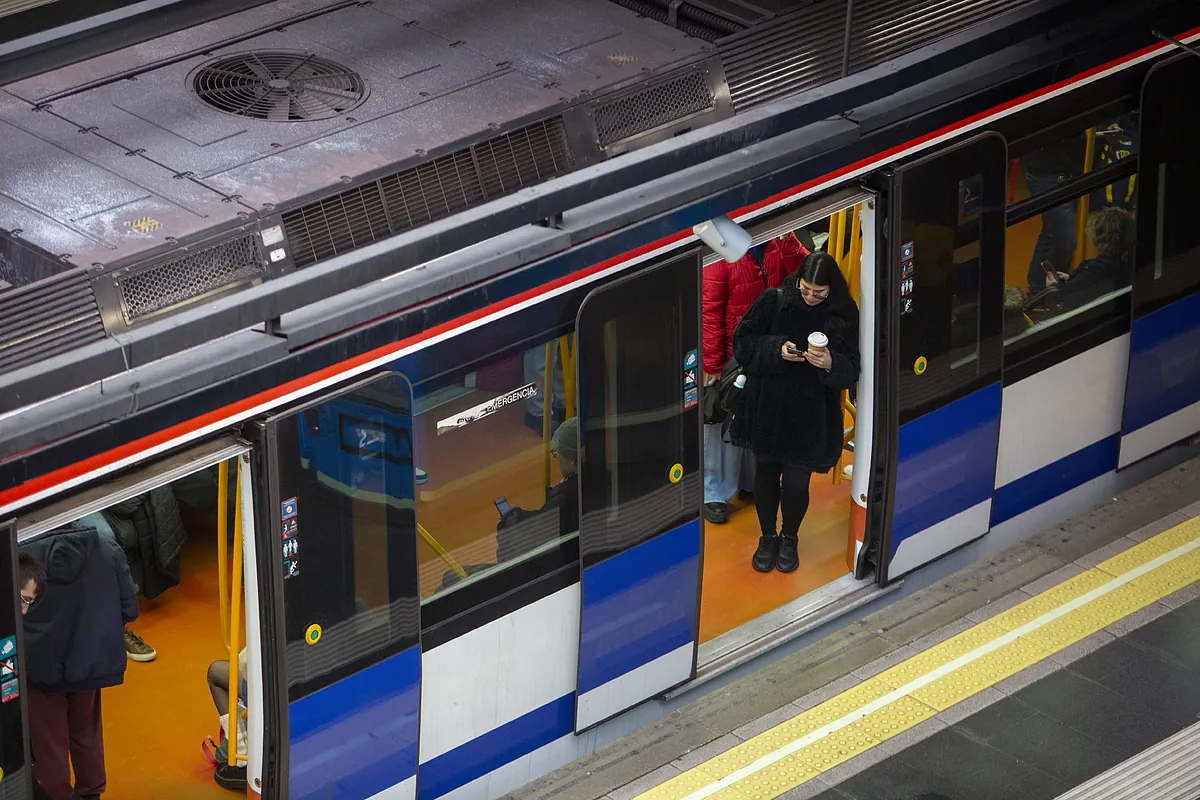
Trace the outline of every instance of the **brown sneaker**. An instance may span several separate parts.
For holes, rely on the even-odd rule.
[[[139,636],[127,626],[124,629],[126,652],[129,659],[138,662],[148,662],[154,660],[157,654],[154,648],[150,646]]]

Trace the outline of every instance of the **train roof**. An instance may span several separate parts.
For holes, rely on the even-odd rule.
[[[1081,4],[1097,11],[1097,2],[978,2],[983,17],[944,20],[939,39],[925,30],[910,42],[924,45],[905,55],[903,41],[865,61],[861,46],[837,50],[847,76],[810,74],[805,85],[793,70],[776,86],[762,69],[764,53],[819,39],[820,21],[833,25],[833,5],[842,10],[834,39],[847,42],[845,6],[825,3],[772,18],[710,44],[603,0],[588,0],[571,13],[576,26],[550,46],[523,48],[511,37],[508,64],[489,73],[473,51],[471,76],[498,74],[548,103],[524,105],[495,128],[477,125],[474,138],[445,133],[440,148],[401,157],[409,129],[422,115],[395,99],[402,80],[371,53],[388,50],[376,26],[347,25],[339,34],[376,42],[374,48],[355,47],[330,27],[297,23],[304,35],[239,25],[243,39],[219,49],[191,29],[8,84],[0,94],[0,124],[10,124],[9,112],[46,125],[37,147],[60,155],[31,172],[23,157],[0,163],[4,199],[41,182],[44,199],[0,206],[0,269],[43,277],[0,293],[0,429],[42,412],[55,422],[1,437],[0,452],[13,453],[182,396],[202,382],[221,381],[348,327],[445,294],[706,194],[714,194],[746,179],[738,170],[705,175],[704,165],[758,143],[774,144],[777,159],[830,150],[903,117],[979,90],[982,84],[951,72],[994,56],[990,80],[1046,64],[1044,52],[1017,63],[1003,50],[1076,17]],[[258,34],[279,45],[273,52],[307,55],[370,76],[365,97],[335,120],[244,120],[199,102],[197,77],[227,57],[243,57]],[[544,113],[592,121],[563,134],[576,159],[556,176],[538,174],[533,182],[404,224],[386,218],[405,179],[444,178],[449,168],[462,172],[503,141],[513,145]],[[97,168],[112,185],[150,174],[138,192],[91,205],[127,254],[111,262],[80,263],[76,253],[54,253],[36,242],[34,220],[78,234],[91,181],[55,197],[45,175],[57,175],[57,187],[76,187],[83,169]],[[563,81],[553,102],[529,82],[545,55],[564,61],[563,43],[589,42],[600,30],[579,22],[591,13],[610,24],[604,46],[587,57],[615,65],[609,72],[556,63]],[[98,157],[122,138],[101,126],[78,125],[55,141],[47,131],[89,114],[162,142],[175,142],[203,170],[173,170],[139,148]],[[648,122],[628,110],[696,73],[704,73],[712,105],[676,118],[661,115]],[[124,221],[120,200],[136,203],[172,201],[191,232],[167,242],[169,214],[156,211]],[[637,121],[603,147],[595,119],[606,105]],[[659,65],[633,76],[609,51],[617,40]],[[455,91],[446,98],[477,124],[498,106]],[[256,6],[243,14],[304,16],[322,9],[299,1]],[[325,250],[306,264],[296,254],[298,241],[316,250],[315,222],[327,225]],[[341,3],[324,15],[385,13],[388,3]],[[622,192],[667,183],[666,194],[631,204]],[[494,18],[491,27],[540,19],[533,11]],[[64,416],[46,406],[64,409],[98,391],[80,413]],[[446,53],[462,50],[470,41],[442,36]],[[249,266],[230,277],[229,265],[246,252]],[[414,85],[432,86],[428,68],[413,73]],[[144,299],[145,316],[130,313],[129,297]],[[361,173],[346,168],[341,157],[371,164]],[[231,69],[253,84],[258,66]],[[228,34],[228,16],[209,24]],[[142,82],[149,86],[144,104],[135,103]],[[155,111],[159,95],[175,115]],[[57,214],[41,213],[47,202],[59,203]],[[770,147],[752,168],[771,163]],[[1077,39],[1062,35],[1058,52]],[[370,145],[339,151],[336,143]],[[286,69],[307,70],[301,58]],[[195,128],[180,122],[200,114]],[[375,283],[403,272],[404,280]],[[260,86],[246,98],[270,94]],[[214,275],[215,287],[195,278]]]

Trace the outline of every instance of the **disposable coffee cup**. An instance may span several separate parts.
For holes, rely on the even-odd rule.
[[[816,354],[822,353],[827,350],[828,342],[828,338],[823,332],[813,332],[808,337],[807,343],[809,352]]]

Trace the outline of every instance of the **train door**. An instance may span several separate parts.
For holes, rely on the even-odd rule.
[[[1141,132],[1142,149],[1138,156],[1138,203],[1135,269],[1132,290],[1133,317],[1119,459],[1122,468],[1200,431],[1200,227],[1196,222],[1194,197],[1200,182],[1200,154],[1195,133],[1200,123],[1200,107],[1194,102],[1194,88],[1200,84],[1200,58],[1186,53],[1156,66],[1147,74],[1142,91]]]
[[[102,719],[103,771],[93,759],[72,763],[76,790],[90,796],[93,782],[103,782],[113,796],[229,797],[227,789],[254,784],[262,765],[260,647],[253,542],[243,542],[241,522],[253,516],[248,483],[248,443],[227,434],[122,471],[113,477],[26,509],[8,529],[2,569],[12,570],[12,529],[16,529],[20,552],[43,566],[46,579],[43,591],[25,606],[26,615],[13,617],[15,594],[0,603],[0,652],[15,644],[17,663],[0,654],[0,768],[14,776],[19,768],[20,705],[26,704],[31,748],[62,746],[62,760],[46,756],[40,777],[58,794],[71,779],[66,763],[66,744],[50,718],[63,708],[62,695],[37,691],[29,682],[57,683],[62,669],[79,669],[80,658],[106,686],[89,699],[84,689],[72,695],[72,721]],[[226,729],[229,734],[221,785],[214,779],[217,741]],[[245,710],[242,724],[227,721],[230,707]],[[23,796],[4,792],[8,779],[0,783],[0,798]],[[207,759],[198,744],[210,742]],[[9,629],[11,618],[19,619],[19,629]]]
[[[700,254],[696,250],[591,292],[581,305],[577,320],[580,439],[580,492],[581,616],[575,729],[580,732],[694,676],[698,636],[702,549],[700,510],[702,505],[699,300]]]
[[[388,791],[388,798],[415,798],[418,757],[421,660],[411,388],[401,374],[384,373],[259,423],[252,434],[260,440],[260,509],[256,541],[261,554],[264,610],[275,646],[264,660],[267,696],[276,702],[268,711],[269,750],[279,756],[269,774],[279,785],[264,787],[264,796],[295,799],[331,797],[368,798]]]
[[[0,800],[24,800],[33,796],[32,791],[26,703],[20,678],[24,673],[24,651],[21,621],[21,607],[25,588],[18,579],[16,539],[16,525],[11,521],[0,524],[0,536],[4,536],[0,549],[0,572],[9,588],[0,593]]]
[[[1006,146],[1000,135],[986,134],[896,170],[892,186],[888,275],[894,298],[891,330],[897,343],[893,427],[897,432],[889,462],[880,466],[894,473],[890,525],[885,525],[884,570],[880,580],[894,579],[986,533],[989,528],[1000,424],[1004,247],[1004,206]]]

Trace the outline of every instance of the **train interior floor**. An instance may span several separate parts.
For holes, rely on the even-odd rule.
[[[153,662],[129,662],[123,685],[104,690],[102,699],[108,788],[104,796],[110,800],[139,800],[152,797],[179,800],[204,800],[235,797],[239,794],[219,788],[213,781],[212,767],[200,747],[205,736],[218,736],[218,718],[205,680],[210,663],[228,657],[222,638],[218,592],[218,555],[215,516],[191,514],[182,508],[188,535],[180,557],[181,582],[152,600],[140,598],[140,615],[130,627],[158,652]]]
[[[1109,502],[960,571],[810,644],[513,793],[524,800],[694,800],[703,796],[731,800],[989,800],[1108,796],[1098,783],[1122,779],[1115,768],[1155,771],[1146,749],[1172,753],[1170,740],[1195,738],[1200,699],[1200,459],[1194,459],[1135,487]],[[1165,788],[1170,781],[1193,780],[1200,794],[1200,772],[1164,769],[1127,798],[1184,797]]]

